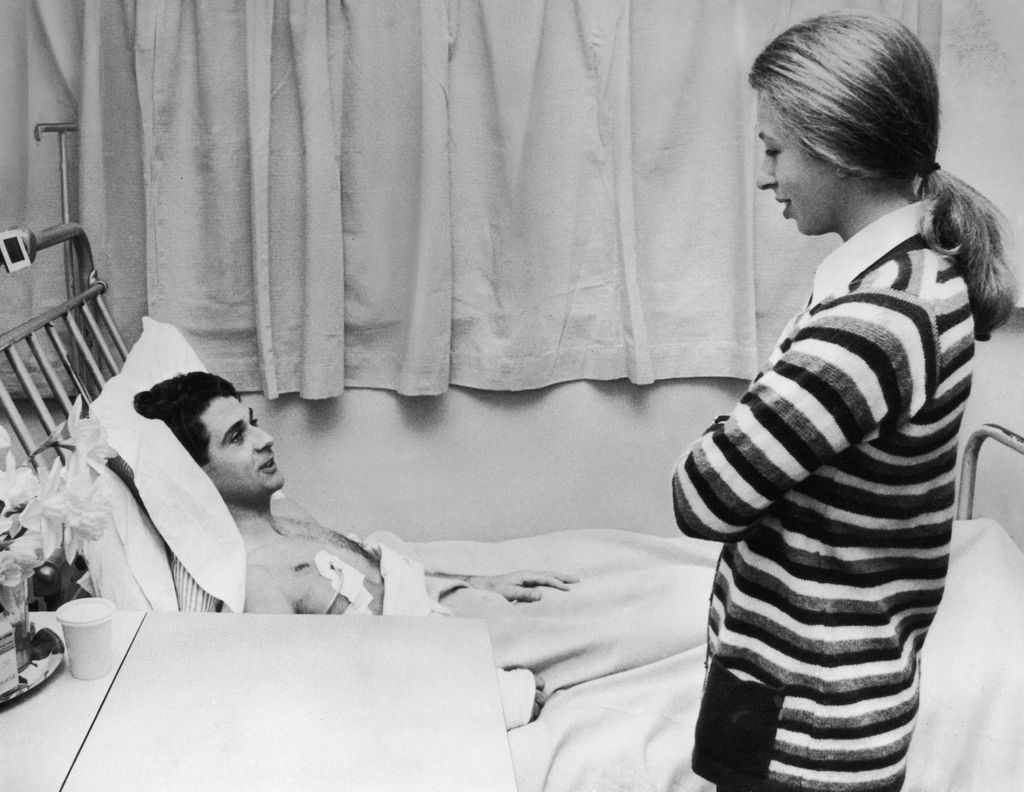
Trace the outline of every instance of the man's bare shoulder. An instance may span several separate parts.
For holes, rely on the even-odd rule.
[[[271,513],[274,519],[274,526],[276,531],[283,536],[322,540],[336,536],[336,532],[326,527],[310,514],[306,509],[296,502],[288,498],[273,498],[271,502]]]
[[[315,521],[311,513],[296,501],[285,496],[276,496],[270,500],[271,508],[271,513],[276,517],[303,520]]]

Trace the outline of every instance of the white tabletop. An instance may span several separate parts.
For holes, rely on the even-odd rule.
[[[152,613],[147,616],[68,779],[65,790],[147,789],[220,790],[343,789],[347,790],[513,792],[515,784],[488,633],[483,621],[437,617],[359,617]]]
[[[83,681],[71,677],[66,656],[59,670],[32,690],[0,706],[0,790],[24,792],[59,790],[113,681],[117,667],[128,649],[143,617],[142,612],[116,612],[113,626],[115,662],[111,673],[99,679]],[[48,627],[61,635],[54,613],[33,613],[30,617],[37,629]]]

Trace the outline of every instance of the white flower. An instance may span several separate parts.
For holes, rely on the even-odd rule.
[[[2,513],[8,514],[14,510],[23,507],[29,500],[37,495],[39,490],[39,483],[35,472],[29,468],[17,466],[12,452],[8,450],[6,457],[6,467],[0,470],[0,499],[3,503]]]
[[[32,531],[27,531],[8,543],[8,552],[19,565],[22,570],[27,573],[39,566],[51,556],[44,551],[42,534]]]
[[[63,546],[66,560],[72,561],[81,550],[84,542],[98,540],[113,518],[109,503],[110,494],[102,478],[97,477],[96,470],[117,453],[108,445],[106,431],[96,420],[82,417],[82,401],[77,398],[67,421],[56,428],[39,449],[56,448],[69,455],[66,467],[58,457],[49,469],[17,466],[10,445],[10,436],[0,426],[0,451],[7,449],[5,467],[0,469],[0,580],[15,582],[52,557]],[[30,456],[30,462],[39,452]]]
[[[82,400],[79,396],[75,401],[71,412],[66,423],[68,442],[83,460],[104,464],[107,459],[116,455],[115,451],[107,442],[107,432],[97,419],[81,417],[82,409]]]
[[[109,503],[110,493],[103,479],[82,478],[75,482],[69,481],[65,491],[64,512],[64,544],[65,556],[70,559],[75,557],[80,551],[85,541],[95,541],[101,537],[106,527],[112,523],[113,515]]]
[[[48,472],[44,470],[39,472],[39,493],[25,508],[20,517],[20,524],[29,531],[37,534],[43,556],[40,563],[51,555],[62,544],[64,515],[66,506],[63,467],[58,458]]]
[[[23,577],[23,567],[18,561],[14,553],[8,550],[0,550],[0,584],[11,586],[17,585]]]

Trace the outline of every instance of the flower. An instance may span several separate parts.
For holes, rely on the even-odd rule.
[[[23,568],[13,552],[6,550],[0,551],[0,584],[7,586],[14,586],[18,584],[23,576]]]
[[[97,420],[82,416],[82,403],[77,399],[67,421],[58,426],[42,446],[30,455],[28,466],[16,466],[9,434],[0,426],[0,453],[6,450],[5,466],[0,471],[0,583],[14,585],[63,548],[65,559],[70,562],[80,553],[86,542],[97,540],[112,521],[109,490],[97,471],[115,453],[107,443],[106,432]],[[49,447],[71,452],[65,465],[58,457],[48,469],[38,467],[35,457]]]
[[[39,474],[38,494],[23,506],[19,516],[19,523],[26,531],[13,541],[12,545],[24,541],[38,547],[38,563],[41,563],[55,551],[62,541],[65,494],[62,490],[64,472],[59,458],[54,463],[49,472],[43,471]]]

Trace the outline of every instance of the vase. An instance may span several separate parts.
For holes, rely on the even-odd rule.
[[[30,662],[30,648],[32,633],[28,604],[29,600],[28,592],[30,575],[22,577],[20,582],[10,585],[0,583],[0,604],[5,616],[12,625],[14,632],[17,666],[20,673]]]

